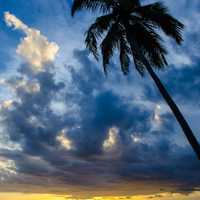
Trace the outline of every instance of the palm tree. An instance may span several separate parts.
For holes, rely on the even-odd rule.
[[[100,43],[101,52],[103,59],[103,65],[104,71],[106,74],[110,59],[113,55],[115,50],[119,50],[119,57],[121,65],[121,69],[124,74],[129,74],[130,57],[131,55],[138,72],[143,76],[146,71],[147,71],[155,83],[163,97],[171,109],[175,116],[199,160],[200,160],[200,146],[191,129],[178,107],[156,74],[154,69],[164,69],[168,64],[166,58],[167,52],[159,32],[161,30],[168,36],[175,40],[175,41],[179,46],[183,40],[182,36],[182,32],[184,25],[172,16],[170,15],[168,10],[162,3],[158,2],[147,5],[141,5],[140,0],[74,0],[72,7],[72,17],[78,11],[85,9],[92,11],[97,11],[103,14],[103,15],[97,18],[95,22],[91,25],[86,33],[86,38],[85,40],[86,46],[93,54],[98,61],[99,56],[98,51],[98,43]]]

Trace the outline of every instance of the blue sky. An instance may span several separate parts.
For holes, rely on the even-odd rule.
[[[118,59],[114,56],[109,68],[109,75],[105,77],[100,63],[97,63],[84,47],[84,33],[94,17],[87,13],[79,13],[73,20],[70,15],[70,2],[63,0],[28,0],[0,0],[0,36],[1,40],[0,57],[0,112],[0,183],[2,191],[24,191],[23,184],[29,185],[27,191],[38,191],[40,186],[44,191],[65,192],[66,187],[70,190],[90,190],[95,189],[107,191],[111,188],[122,194],[154,192],[162,191],[186,193],[198,190],[200,176],[199,169],[200,165],[177,123],[147,74],[143,79],[132,66],[130,75],[124,76],[120,71]],[[171,0],[164,1],[172,13],[186,25],[184,33],[184,44],[177,48],[173,42],[165,37],[166,44],[169,51],[168,60],[170,64],[168,69],[158,73],[189,122],[196,136],[200,141],[200,128],[199,124],[200,112],[200,82],[199,33],[200,29],[199,16],[200,2],[196,0],[175,2]],[[132,191],[131,187],[136,187],[136,191]],[[150,0],[143,3],[155,2]]]

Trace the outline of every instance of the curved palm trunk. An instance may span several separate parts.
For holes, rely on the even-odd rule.
[[[174,114],[182,129],[184,133],[196,154],[199,160],[200,160],[200,146],[191,129],[189,125],[182,114],[180,110],[173,100],[164,86],[156,74],[153,70],[151,66],[146,64],[146,68],[149,73],[151,77],[154,81],[160,92],[167,103],[171,109],[171,110]]]
[[[197,156],[200,161],[200,145],[194,135],[189,125],[185,119],[183,115],[174,101],[171,97],[159,78],[158,77],[147,60],[144,55],[139,52],[139,48],[136,47],[136,44],[134,44],[129,31],[128,30],[127,26],[126,25],[127,31],[127,37],[129,44],[130,42],[131,50],[133,55],[133,59],[135,56],[139,56],[139,57],[143,62],[144,66],[145,65],[147,70],[151,77],[153,79],[161,94],[169,106],[171,110],[175,116],[181,127],[185,135],[193,149]]]

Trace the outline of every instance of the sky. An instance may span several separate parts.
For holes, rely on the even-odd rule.
[[[144,200],[148,199],[179,200],[196,200],[200,198],[200,164],[171,112],[148,75],[141,77],[132,64],[129,76],[125,76],[121,73],[118,58],[114,56],[110,65],[108,76],[104,76],[101,62],[97,62],[84,47],[84,34],[91,22],[95,21],[95,16],[90,13],[82,12],[71,18],[70,13],[71,1],[65,0],[17,0],[0,0],[0,36],[1,40],[0,57],[0,200],[26,200],[103,199],[123,199]],[[162,71],[155,71],[159,76],[178,105],[191,126],[196,137],[200,142],[200,128],[199,124],[200,112],[200,39],[199,35],[200,27],[199,14],[200,4],[199,0],[183,1],[164,0],[165,5],[169,7],[171,13],[185,24],[184,41],[182,45],[178,47],[169,38],[164,38],[168,51],[168,57],[169,67]],[[143,4],[155,2],[154,0],[143,0]]]

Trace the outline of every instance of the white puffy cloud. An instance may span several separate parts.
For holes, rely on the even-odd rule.
[[[5,100],[0,103],[0,110],[3,109],[7,109],[11,108],[14,102],[13,100],[9,99],[10,100]]]
[[[138,136],[134,134],[133,135],[132,133],[131,138],[134,144],[135,143],[141,143],[142,139]]]
[[[67,130],[63,129],[56,138],[56,139],[60,144],[62,147],[63,148],[67,150],[72,150],[74,147],[71,140],[67,137],[65,133],[66,131]]]
[[[8,160],[3,157],[0,157],[0,171],[1,175],[3,175],[16,174],[16,166],[14,161],[12,160]]]
[[[50,108],[54,114],[56,114],[58,116],[62,116],[63,115],[67,112],[67,108],[65,102],[53,100],[52,101],[50,104]]]
[[[59,49],[59,47],[56,43],[52,42],[49,42],[47,38],[43,35],[41,33],[38,29],[30,28],[20,20],[9,12],[5,12],[4,16],[6,24],[10,27],[14,27],[14,29],[20,30],[24,33],[25,33],[26,37],[23,38],[17,48],[16,52],[25,59],[25,61],[31,64],[33,70],[37,72],[39,71],[43,71],[44,69],[44,65],[48,63],[50,63],[54,61]]]
[[[154,112],[154,121],[159,124],[161,123],[160,110],[161,112],[161,107],[158,103],[158,106],[157,104]]]
[[[118,137],[120,136],[118,136],[119,130],[117,128],[113,127],[114,128],[110,128],[108,133],[108,137],[106,139],[103,144],[103,149],[107,152],[115,150],[116,147],[119,139]]]
[[[22,89],[28,93],[36,93],[40,91],[40,84],[37,82],[33,82],[29,81],[22,79],[24,80],[17,80],[15,83],[15,85],[10,84],[15,90]]]
[[[28,34],[29,30],[28,26],[23,23],[23,22],[13,15],[8,12],[5,12],[4,15],[6,24],[11,27],[13,26],[15,30],[16,29],[21,30],[27,34]]]

